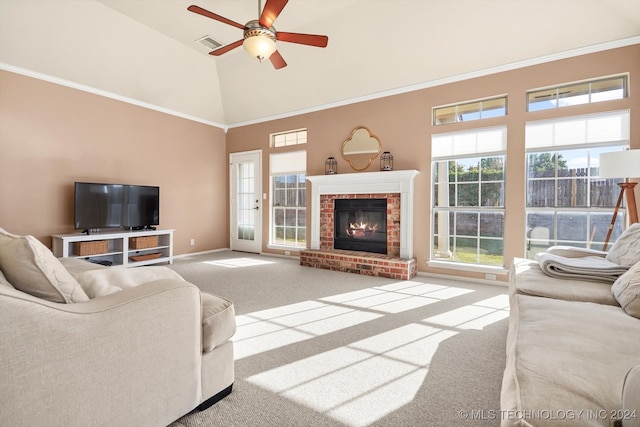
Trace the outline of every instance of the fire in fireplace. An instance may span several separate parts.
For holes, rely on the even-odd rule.
[[[334,249],[352,250],[383,254],[387,254],[387,199],[335,199],[334,210]]]

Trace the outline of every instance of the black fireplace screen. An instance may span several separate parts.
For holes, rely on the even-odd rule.
[[[334,248],[338,249],[362,251],[383,254],[387,254],[387,199],[335,199],[334,212]]]

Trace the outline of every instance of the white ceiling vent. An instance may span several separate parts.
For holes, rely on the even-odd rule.
[[[214,39],[210,36],[206,35],[201,38],[196,40],[196,42],[197,42],[211,50],[215,49],[222,46],[223,44]]]

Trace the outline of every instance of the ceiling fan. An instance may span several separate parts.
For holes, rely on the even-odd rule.
[[[187,9],[192,12],[238,28],[243,29],[243,39],[234,42],[211,51],[210,55],[219,56],[241,45],[254,57],[261,61],[268,58],[276,70],[287,66],[286,62],[277,50],[276,41],[288,42],[324,48],[328,43],[328,37],[324,35],[317,35],[276,31],[272,25],[289,0],[267,0],[261,13],[261,2],[258,0],[258,7],[259,19],[250,21],[243,25],[228,19],[195,5],[191,5]]]

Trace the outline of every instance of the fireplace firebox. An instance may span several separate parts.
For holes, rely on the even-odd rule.
[[[360,251],[383,254],[387,254],[387,199],[335,199],[334,210],[334,248],[339,249]]]

